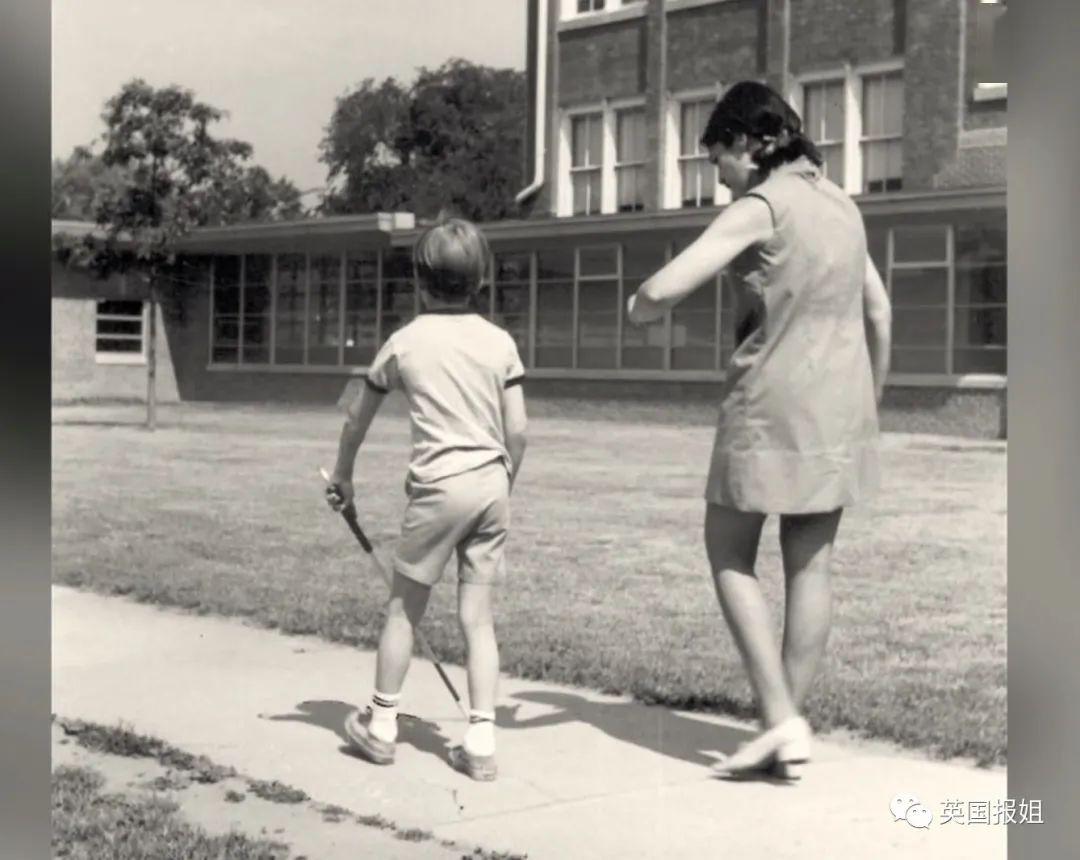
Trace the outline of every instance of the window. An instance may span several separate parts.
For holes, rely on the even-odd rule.
[[[316,365],[335,365],[339,363],[339,345],[341,341],[341,273],[339,256],[311,257],[310,266],[310,298],[308,308],[308,331],[306,363]]]
[[[717,277],[699,287],[671,310],[671,370],[715,370],[718,365],[717,343],[721,278]],[[673,249],[673,257],[682,252],[690,242],[678,242]]]
[[[379,307],[378,256],[376,252],[357,252],[347,255],[345,273],[345,312],[343,361],[348,366],[366,366],[373,360],[378,344],[378,315]]]
[[[213,273],[213,297],[214,323],[212,332],[211,355],[214,362],[235,363],[239,361],[240,329],[240,258],[235,255],[215,258]]]
[[[950,373],[948,350],[949,340],[949,228],[945,225],[920,225],[893,228],[889,273],[889,282],[893,313],[891,370],[895,373],[940,374]]]
[[[577,368],[613,368],[617,367],[618,330],[621,313],[618,271],[618,250],[616,246],[577,249]]]
[[[492,318],[495,323],[506,330],[514,339],[523,362],[528,362],[530,308],[531,254],[527,253],[496,255],[494,266],[494,279],[492,297]]]
[[[803,121],[806,134],[817,146],[824,158],[824,174],[841,188],[845,187],[845,115],[844,111],[845,85],[843,79],[806,84],[804,91]]]
[[[602,11],[605,7],[605,0],[577,0],[577,12],[580,14],[597,11]]]
[[[862,194],[901,190],[903,175],[903,145],[902,140],[904,105],[903,70],[898,60],[872,67],[812,76],[801,83],[801,116],[806,133],[822,152],[824,174],[851,194]]]
[[[645,326],[625,323],[622,328],[621,363],[622,368],[660,370],[665,367],[665,354],[667,346],[667,325],[664,318]],[[665,265],[667,256],[667,241],[642,237],[623,245],[623,308],[627,297],[633,294],[649,276],[653,275]]]
[[[571,162],[572,210],[573,214],[595,214],[601,211],[603,131],[603,115],[599,113],[571,117]]]
[[[634,108],[616,112],[616,148],[615,179],[618,211],[636,211],[644,208],[645,152],[645,114],[643,108]]]
[[[710,206],[715,202],[718,183],[717,169],[709,162],[707,151],[700,145],[700,140],[715,102],[714,98],[682,102],[679,106],[679,133],[678,164],[680,205],[684,207]]]
[[[868,75],[863,78],[861,154],[863,169],[863,193],[900,190],[902,182],[902,159],[903,81],[901,73],[892,73]]]
[[[144,339],[145,317],[144,303],[140,300],[100,300],[96,304],[95,345],[96,360],[105,363],[141,363],[144,359]]]
[[[574,288],[574,253],[571,249],[560,248],[540,251],[537,256],[537,288],[535,365],[540,368],[569,368],[573,366]]]
[[[418,296],[416,292],[411,254],[408,249],[394,249],[387,257],[384,263],[384,277],[380,331],[384,343],[393,332],[407,324],[416,316]]]
[[[275,344],[274,363],[286,365],[305,363],[305,337],[307,309],[307,258],[301,254],[286,254],[277,257],[277,287],[275,321]],[[215,309],[217,296],[217,283],[215,279]]]
[[[269,362],[271,321],[270,299],[272,258],[267,255],[249,255],[244,258],[241,287],[242,301],[241,327],[242,335],[241,362],[246,363],[264,364]]]
[[[627,6],[643,5],[646,0],[561,0],[561,18],[565,20],[605,12],[611,12]]]
[[[990,221],[958,225],[955,234],[955,286],[953,332],[953,373],[974,373],[1005,374],[1007,369],[1007,308],[1006,224],[1003,218],[996,222]]]

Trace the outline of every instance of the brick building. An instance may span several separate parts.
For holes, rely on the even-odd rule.
[[[491,284],[482,298],[487,312],[516,336],[535,392],[707,398],[714,394],[733,344],[729,296],[722,279],[696,292],[661,322],[644,330],[624,324],[624,296],[702,230],[728,198],[697,142],[713,101],[735,80],[762,79],[787,94],[825,157],[827,174],[852,194],[864,215],[872,254],[889,288],[894,306],[894,355],[885,410],[921,411],[928,429],[966,429],[993,436],[1003,424],[1006,371],[1006,87],[973,80],[976,4],[965,0],[529,0],[528,63],[530,90],[527,186],[519,196],[522,218],[484,225],[496,256]],[[400,214],[198,231],[186,241],[195,271],[182,322],[166,319],[177,396],[199,399],[335,398],[347,377],[360,375],[379,342],[416,312],[417,300],[407,253],[416,233],[409,216]],[[64,362],[53,372],[58,391],[78,388]],[[99,304],[97,326],[120,326]],[[86,321],[70,314],[57,331]]]

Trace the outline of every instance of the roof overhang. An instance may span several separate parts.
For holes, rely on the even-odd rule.
[[[197,228],[177,242],[178,252],[191,254],[234,253],[308,253],[340,251],[349,248],[376,248],[388,246],[393,232],[414,228],[415,220],[411,213],[397,212],[315,218],[281,222],[256,223]]]

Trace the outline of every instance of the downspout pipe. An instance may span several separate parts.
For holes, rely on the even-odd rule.
[[[515,203],[522,204],[540,189],[544,182],[545,156],[545,133],[548,23],[548,0],[538,0],[537,5],[536,71],[534,165],[534,173],[532,183],[518,193],[515,198]]]

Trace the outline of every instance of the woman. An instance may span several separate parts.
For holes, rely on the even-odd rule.
[[[823,654],[831,622],[830,555],[843,508],[867,497],[877,486],[877,409],[888,368],[890,309],[887,293],[868,255],[862,217],[848,195],[821,175],[821,155],[802,133],[798,115],[773,89],[753,81],[733,85],[715,106],[701,141],[734,199],[694,243],[641,286],[628,305],[630,320],[649,323],[726,268],[736,286],[737,347],[727,369],[706,492],[705,542],[720,605],[746,667],[760,710],[763,732],[717,767],[724,774],[769,768],[792,778],[809,758],[810,728],[799,712]],[[787,595],[783,641],[779,649],[772,635],[769,611],[754,571],[762,527],[768,514],[778,514]]]

